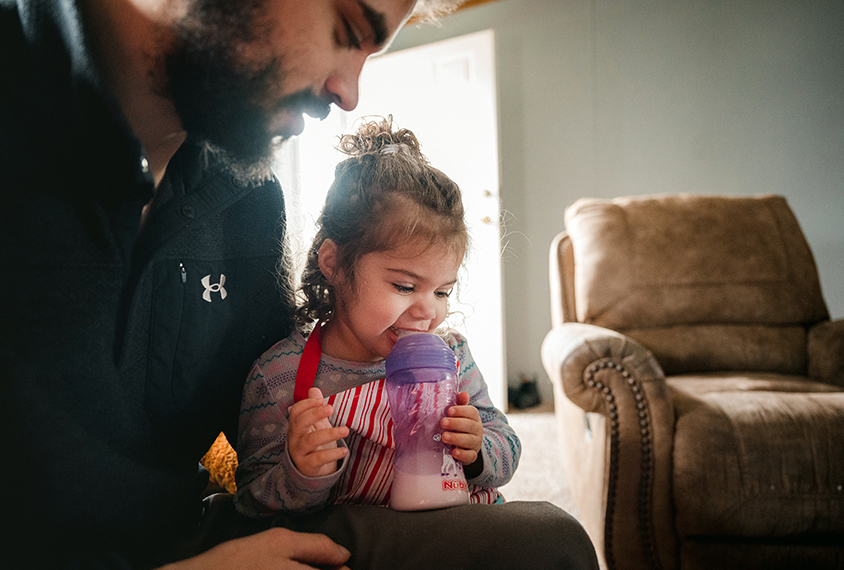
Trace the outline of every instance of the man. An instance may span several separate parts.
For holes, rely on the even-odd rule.
[[[446,567],[444,560],[499,561],[522,560],[531,549],[594,568],[594,554],[581,528],[560,511],[542,505],[410,515],[383,510],[339,508],[302,519],[282,516],[270,523],[244,521],[213,502],[198,544],[201,484],[196,463],[222,429],[234,440],[241,388],[251,362],[292,328],[290,290],[274,271],[284,237],[282,194],[268,167],[274,146],[302,130],[302,113],[323,117],[332,103],[349,110],[357,104],[357,79],[366,57],[385,48],[415,7],[412,0],[0,0],[0,235],[1,419],[7,492],[0,564],[5,568],[149,568],[172,562],[179,568],[294,568],[356,564],[360,567]],[[543,530],[527,537],[530,520]],[[450,546],[452,527],[462,545]]]

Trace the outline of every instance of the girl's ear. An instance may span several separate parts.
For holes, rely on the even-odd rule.
[[[337,269],[337,244],[330,239],[325,239],[320,246],[318,253],[318,264],[321,271],[330,283],[332,283]]]

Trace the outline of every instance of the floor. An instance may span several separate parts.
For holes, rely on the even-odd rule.
[[[560,447],[558,429],[554,414],[553,402],[544,402],[537,407],[526,410],[510,410],[507,414],[508,421],[514,429],[522,442],[522,454],[519,466],[512,480],[500,489],[506,500],[547,501],[558,506],[579,520],[581,519],[570,490],[558,451]],[[599,560],[600,570],[606,570],[606,566]]]
[[[507,413],[508,420],[522,442],[522,454],[519,466],[512,480],[500,490],[508,501],[518,500],[548,501],[562,508],[577,518],[579,514],[573,500],[558,451],[559,450],[557,425],[554,415],[553,402],[548,402],[527,410],[512,410]]]

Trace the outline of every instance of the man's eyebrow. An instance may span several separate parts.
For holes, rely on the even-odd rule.
[[[363,0],[357,0],[360,6],[365,18],[371,27],[374,33],[374,44],[378,46],[385,44],[389,36],[389,31],[386,24],[386,19],[384,14],[376,10],[370,6]]]

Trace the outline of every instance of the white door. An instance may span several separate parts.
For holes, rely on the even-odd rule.
[[[282,153],[281,181],[288,189],[297,186],[302,190],[288,197],[291,207],[298,205],[312,214],[300,218],[305,243],[309,241],[308,227],[317,214],[333,176],[333,165],[343,157],[331,151],[338,133],[352,131],[359,117],[392,115],[396,124],[415,132],[430,163],[450,177],[461,187],[472,244],[460,282],[457,299],[451,306],[456,313],[448,322],[467,336],[472,353],[489,387],[490,396],[497,407],[506,409],[506,395],[500,253],[499,196],[496,90],[494,70],[494,34],[489,30],[371,58],[361,74],[359,105],[352,113],[332,112],[324,122],[309,121],[303,134]],[[296,220],[291,220],[291,230],[297,231]]]

